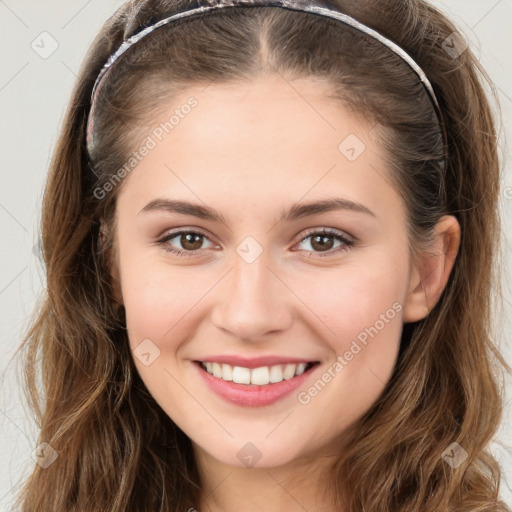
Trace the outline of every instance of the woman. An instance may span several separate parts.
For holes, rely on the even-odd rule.
[[[40,417],[42,456],[19,498],[23,511],[335,510],[340,511],[509,511],[498,499],[499,467],[486,446],[499,425],[502,405],[493,364],[495,359],[509,369],[490,337],[490,298],[499,227],[497,208],[499,174],[495,130],[475,57],[458,41],[453,24],[424,1],[330,2],[200,2],[135,0],[124,5],[103,27],[85,59],[54,156],[44,197],[42,229],[48,296],[27,337],[27,386],[35,406],[38,394],[32,369],[40,353],[45,401]]]

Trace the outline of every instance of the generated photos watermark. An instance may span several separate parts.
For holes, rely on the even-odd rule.
[[[369,339],[373,339],[398,313],[402,311],[403,307],[401,303],[396,301],[385,312],[379,315],[379,319],[374,322],[374,324],[362,330],[352,342],[349,349],[342,354],[338,355],[336,361],[306,390],[300,392],[297,396],[299,403],[303,405],[309,404],[313,398],[319,394],[326,386],[330,382],[367,346]]]
[[[170,116],[168,120],[159,124],[144,140],[137,150],[133,151],[122,166],[104,183],[94,189],[93,194],[96,199],[100,200],[105,198],[108,192],[110,192],[163,140],[181,121],[187,117],[198,104],[197,98],[189,97],[186,103],[175,109],[173,115]]]

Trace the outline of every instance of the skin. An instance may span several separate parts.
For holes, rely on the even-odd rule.
[[[377,134],[365,120],[326,99],[325,85],[308,78],[291,82],[273,74],[247,84],[194,86],[168,104],[158,122],[166,119],[192,95],[199,103],[127,176],[117,199],[116,258],[111,271],[116,298],[125,308],[131,349],[148,338],[161,352],[148,367],[135,357],[136,368],[148,389],[165,412],[192,439],[204,489],[199,512],[334,510],[332,498],[324,488],[326,469],[341,448],[343,436],[377,401],[392,375],[396,363],[403,323],[423,319],[436,303],[445,286],[459,246],[459,227],[454,217],[444,216],[437,226],[434,246],[413,265],[408,244],[405,206],[390,181]],[[299,403],[296,392],[273,404],[260,408],[243,407],[226,402],[206,387],[192,362],[211,354],[280,355],[321,361],[321,366],[299,391],[307,390],[351,345],[358,335],[378,320],[396,302],[401,309],[307,405]],[[290,221],[279,221],[281,214],[295,203],[310,202],[337,196],[362,204],[375,215],[343,208]],[[141,212],[155,198],[184,200],[213,208],[225,217],[226,224],[164,210]],[[167,253],[164,246],[191,251],[181,236],[158,245],[157,240],[181,227],[207,236],[197,242],[198,253],[190,257]],[[355,240],[353,245],[336,253],[342,242],[330,237],[323,252],[308,236],[328,227]],[[355,161],[349,161],[337,147],[350,134],[355,134],[367,147]],[[235,251],[248,235],[254,238],[264,251],[250,264]],[[236,455],[249,440],[262,455],[254,467],[247,467]]]

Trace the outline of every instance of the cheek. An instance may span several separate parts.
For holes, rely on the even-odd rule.
[[[372,325],[379,320],[380,316],[390,310],[388,316],[394,317],[398,306],[392,307],[395,302],[402,304],[406,282],[402,272],[393,272],[392,269],[374,268],[362,266],[327,271],[323,276],[317,274],[313,279],[303,278],[301,285],[304,301],[311,310],[322,322],[328,332],[337,339],[356,337],[359,332]]]
[[[324,341],[333,352],[324,370],[310,386],[302,390],[298,397],[299,403],[322,410],[326,423],[337,424],[344,428],[366,412],[374,404],[385,388],[395,369],[400,343],[402,328],[403,292],[406,282],[399,265],[385,269],[381,266],[363,266],[331,273],[323,279],[308,284],[307,304],[321,320],[316,321]]]
[[[194,333],[193,327],[197,322],[198,302],[213,284],[202,283],[201,278],[190,268],[190,273],[181,269],[172,270],[169,266],[157,261],[153,257],[152,261],[126,262],[121,274],[123,295],[126,314],[126,323],[130,347],[133,355],[133,360],[139,375],[154,398],[172,419],[183,405],[183,391],[173,378],[178,369],[180,348]]]
[[[176,334],[198,301],[212,285],[206,275],[202,276],[202,272],[193,266],[173,269],[159,258],[140,256],[126,259],[120,262],[120,275],[122,286],[123,300],[126,312],[126,322],[132,348],[136,346],[142,339],[149,338],[163,348],[162,344],[165,340],[167,347],[172,339],[180,339]]]
[[[332,362],[342,356],[343,373],[351,378],[345,381],[348,385],[352,383],[357,386],[364,384],[364,379],[375,379],[371,374],[370,369],[384,382],[392,373],[399,347],[402,328],[403,306],[407,281],[403,271],[406,266],[406,261],[398,261],[391,258],[386,266],[386,259],[381,259],[379,264],[371,265],[367,263],[331,271],[311,281],[307,280],[303,283],[302,296],[307,297],[307,305],[319,320],[316,321],[323,337],[333,351]]]

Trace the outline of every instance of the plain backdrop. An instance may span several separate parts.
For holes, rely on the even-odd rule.
[[[0,51],[1,59],[0,92],[1,118],[0,127],[1,159],[0,215],[1,237],[0,305],[2,314],[0,325],[0,371],[3,375],[0,403],[0,512],[10,510],[13,494],[34,463],[32,454],[36,446],[37,431],[22,403],[12,355],[20,341],[22,332],[38,298],[44,279],[44,272],[34,247],[37,243],[43,187],[50,160],[77,71],[88,47],[102,24],[123,2],[112,0],[0,0]],[[510,151],[507,142],[512,132],[512,73],[509,56],[512,45],[512,0],[435,0],[435,4],[444,10],[455,22],[463,38],[482,62],[498,91],[502,118],[498,121],[500,130],[500,151],[504,167],[501,200],[504,236],[503,244],[504,266],[503,285],[505,310],[495,319],[503,334],[499,342],[508,362],[512,365],[512,309],[511,276],[512,179]],[[511,427],[512,387],[508,380],[505,399],[506,407],[502,426],[491,447],[502,464],[505,475],[502,487],[502,498],[512,507],[512,431]]]

